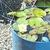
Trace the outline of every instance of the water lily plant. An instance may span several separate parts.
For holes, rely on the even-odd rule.
[[[50,38],[50,26],[47,21],[45,21],[43,20],[43,17],[45,17],[48,14],[46,13],[47,9],[43,10],[39,8],[29,8],[29,9],[26,9],[21,11],[9,12],[8,15],[14,15],[14,19],[16,17],[16,19],[12,26],[13,29],[16,31],[16,30],[19,36],[22,37],[24,39],[28,40],[29,41],[35,42],[35,41],[43,41],[43,40],[47,42],[47,41],[49,41]],[[47,30],[48,34],[47,33],[45,33]],[[40,37],[41,39],[39,40]],[[46,36],[47,34],[48,36]],[[46,38],[46,40],[44,40]],[[39,35],[40,35],[40,36]],[[42,38],[41,37],[42,37]]]

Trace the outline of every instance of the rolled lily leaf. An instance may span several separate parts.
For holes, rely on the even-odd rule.
[[[16,16],[16,12],[10,12],[6,14],[11,15],[12,15]]]
[[[16,16],[19,17],[25,17],[26,15],[27,14],[23,12],[25,11],[20,11],[18,12],[17,12]]]
[[[38,39],[38,36],[36,35],[31,35],[33,36],[29,35],[27,36],[27,40],[34,42]]]

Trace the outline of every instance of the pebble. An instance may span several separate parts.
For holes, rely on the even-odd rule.
[[[6,25],[2,23],[0,23],[0,50],[12,50],[12,36],[10,30],[10,24],[9,23]]]

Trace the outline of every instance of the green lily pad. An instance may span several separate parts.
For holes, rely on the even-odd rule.
[[[33,30],[32,30],[28,33],[32,35],[35,34],[37,33]]]
[[[39,8],[35,8],[34,10],[33,8],[33,14],[37,17],[41,17],[46,16],[46,12]]]
[[[27,15],[28,14],[30,13],[29,9],[25,9],[24,11]]]
[[[25,19],[27,18],[18,18],[16,22],[16,23],[21,24],[27,24],[28,26],[28,20]]]
[[[36,22],[35,25],[39,27],[40,25],[41,27],[41,22],[43,22],[43,19],[41,18],[36,18]]]
[[[28,21],[28,23],[31,27],[32,26],[35,24],[35,19],[34,18],[30,18]]]
[[[45,8],[45,12],[50,12],[50,8],[47,8],[46,10]]]
[[[37,34],[44,34],[46,30],[44,27],[40,27],[37,31]]]
[[[12,15],[16,16],[16,12],[10,12],[6,14],[11,15]]]

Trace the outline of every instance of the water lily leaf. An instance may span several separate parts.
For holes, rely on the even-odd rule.
[[[33,14],[37,17],[41,17],[46,16],[46,12],[39,8],[35,8],[34,10],[33,8]]]
[[[44,21],[40,23],[43,25],[48,25],[48,22]]]
[[[32,38],[31,35],[28,34],[27,36],[27,40],[30,40]]]
[[[35,34],[37,33],[33,30],[32,30],[28,33],[32,35]]]
[[[21,11],[17,12],[17,15],[15,16],[20,17],[25,17],[26,15],[27,14],[23,12],[25,11]]]
[[[45,25],[45,28],[49,30],[50,29],[50,25],[46,24],[48,25]]]
[[[38,36],[37,35],[33,35],[31,39],[29,39],[33,42],[35,42],[38,38]]]
[[[29,35],[27,36],[27,40],[34,42],[38,39],[38,36],[36,35],[31,35],[33,36]]]
[[[37,34],[44,34],[46,30],[44,27],[40,27],[37,31]]]
[[[45,12],[50,12],[50,8],[47,8],[46,10],[45,8]]]
[[[27,18],[18,18],[16,22],[16,23],[21,24],[27,24],[28,26],[28,20],[25,19]]]
[[[41,26],[41,22],[43,22],[43,19],[40,18],[36,18],[36,22],[35,25],[37,26]]]
[[[29,9],[25,9],[24,11],[27,15],[28,14],[30,13]]]
[[[36,20],[33,18],[31,18],[28,20],[28,24],[31,26],[33,26],[34,25]]]
[[[23,34],[20,32],[18,32],[18,34],[21,38]]]
[[[13,29],[17,31],[20,30],[18,28],[18,24],[16,23],[15,22],[12,26]]]

